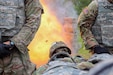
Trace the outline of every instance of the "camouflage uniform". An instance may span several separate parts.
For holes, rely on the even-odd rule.
[[[83,75],[87,74],[87,71],[81,70],[80,71],[80,67],[76,65],[79,64],[76,62],[80,61],[79,62],[85,61],[82,59],[79,60],[78,59],[79,57],[74,58],[77,59],[75,62],[74,59],[68,54],[71,54],[71,50],[62,42],[57,42],[55,43],[54,43],[52,47],[50,49],[50,59],[47,64],[44,65],[38,68],[36,72],[36,75]]]
[[[108,49],[109,50],[113,50],[113,27],[112,23],[113,25],[112,19],[113,21],[112,13],[113,15],[113,9],[112,11],[113,4],[109,2],[106,0],[94,0],[87,6],[89,7],[86,7],[80,15],[78,19],[78,25],[80,29],[81,35],[84,41],[86,48],[88,49],[96,45],[100,45]]]
[[[113,60],[111,58],[110,60],[102,62],[98,64],[96,65],[98,66],[96,66],[89,71],[88,75],[113,75]]]
[[[16,47],[14,48],[12,52],[13,52],[10,56],[3,59],[0,59],[0,75],[32,75],[32,74],[35,70],[36,69],[36,65],[30,62],[28,51],[27,47],[32,40],[39,27],[40,21],[41,20],[42,8],[39,2],[39,0],[0,0],[0,32],[0,41],[10,40],[13,41]]]
[[[97,68],[95,70],[92,70],[92,68],[95,68],[95,65],[98,65],[98,63],[95,64],[93,64],[93,61],[97,62],[96,61],[99,61],[100,63],[101,64],[101,62],[100,61],[103,61],[103,60],[108,60],[109,61],[109,58],[112,59],[112,56],[110,55],[103,54],[103,55],[97,55],[97,54],[93,55],[89,60],[85,60],[83,58],[81,59],[81,57],[78,57],[78,56],[74,57],[74,60],[77,63],[72,66],[78,70],[79,69],[78,73],[79,72],[79,74],[75,74],[75,75],[79,75],[81,73],[82,74],[83,73],[83,75],[86,74],[87,75],[87,73],[89,73],[91,68],[91,73],[93,72],[94,73],[94,71],[98,71],[96,70]],[[39,68],[37,69],[37,71],[36,71],[36,75],[42,75],[44,72],[47,71],[47,69],[50,65],[46,64],[42,66],[39,67]],[[60,59],[60,61],[58,60],[58,62],[57,63],[54,62],[54,64],[58,64],[58,63],[61,63],[61,61],[64,61],[66,63],[66,62],[75,63],[70,58],[63,58],[63,59]],[[62,71],[63,69],[67,69],[62,67]],[[67,64],[69,69],[69,64]],[[97,56],[99,56],[97,57]],[[103,57],[103,56],[105,56]],[[113,62],[113,60],[112,61]],[[101,66],[103,66],[101,65]],[[112,64],[112,63],[111,63]],[[100,69],[100,68],[99,68]],[[86,70],[87,70],[87,71]],[[70,74],[71,75],[71,74]],[[92,75],[92,74],[91,74]],[[95,75],[96,75],[96,74]]]
[[[112,7],[113,7],[113,3],[111,3],[107,0],[94,0],[88,5],[89,6],[84,9],[83,10],[80,15],[78,19],[78,25],[80,29],[81,35],[84,41],[84,43],[87,49],[89,49],[97,45],[101,45],[99,46],[104,47],[111,52],[112,52],[113,48],[113,22],[112,23],[113,19],[113,14],[112,16],[113,12]],[[113,57],[110,54],[106,53],[97,54],[95,53],[88,61],[93,63],[97,63],[104,60],[110,59]]]
[[[36,75],[87,75],[87,71],[83,70],[79,70],[81,69],[77,66],[77,63],[75,63],[68,57],[64,57],[66,58],[57,59],[59,60],[49,62],[49,63],[38,68],[36,72]]]
[[[48,63],[38,68],[36,72],[36,75],[60,75],[58,74],[63,75],[87,75],[88,71],[96,65],[94,64],[98,64],[97,63],[108,59],[112,59],[112,56],[109,54],[104,53],[102,54],[95,54],[88,60],[86,60],[80,56],[75,56],[73,59],[71,56],[57,59],[58,60],[51,61],[52,57],[50,59]],[[51,53],[50,54],[51,56]]]

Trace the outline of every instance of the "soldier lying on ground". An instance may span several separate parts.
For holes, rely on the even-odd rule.
[[[54,42],[56,43],[52,45],[50,49],[50,59],[48,63],[44,65],[37,69],[36,74],[37,75],[56,75],[60,74],[63,75],[67,74],[72,75],[77,75],[82,74],[80,75],[84,74],[83,75],[87,74],[88,70],[92,68],[93,66],[99,62],[112,57],[109,53],[105,53],[97,54],[95,52],[89,60],[86,60],[80,56],[76,56],[74,59],[70,56],[71,52],[71,51],[66,45],[66,44],[61,41],[59,42]]]
[[[66,44],[61,41],[57,42],[53,43],[53,44],[50,49],[50,56],[49,54],[50,58],[50,61],[49,59],[48,63],[43,66],[42,66],[37,70],[36,75],[77,75],[81,74],[82,75],[86,75],[84,74],[88,72],[87,71],[83,71],[79,69],[76,67],[76,63],[72,57],[70,56],[71,52],[71,51],[66,45]]]

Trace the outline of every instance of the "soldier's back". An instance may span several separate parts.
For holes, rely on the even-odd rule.
[[[83,71],[76,68],[76,64],[72,62],[67,62],[60,60],[55,60],[57,61],[52,61],[48,63],[48,67],[44,73],[42,74],[45,75],[84,75],[88,72],[87,71]]]

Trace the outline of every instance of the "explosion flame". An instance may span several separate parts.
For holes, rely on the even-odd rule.
[[[72,25],[67,25],[69,24],[65,22],[67,22],[67,19],[64,18],[64,16],[62,20],[62,16],[58,16],[58,13],[56,12],[58,10],[53,9],[56,11],[53,11],[53,10],[50,6],[51,4],[48,5],[46,1],[48,0],[42,0],[40,1],[44,9],[44,14],[42,15],[41,22],[40,26],[33,40],[28,47],[30,50],[29,54],[30,54],[31,61],[37,65],[37,67],[38,67],[46,63],[47,63],[47,62],[49,59],[49,50],[51,46],[52,43],[56,41],[61,41],[65,42],[71,49],[71,42],[73,37],[72,34],[68,34],[71,32],[71,33],[73,32],[72,27]],[[61,11],[61,8],[60,9]]]

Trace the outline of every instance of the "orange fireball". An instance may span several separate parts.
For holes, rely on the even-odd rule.
[[[52,43],[56,41],[63,41],[67,44],[69,44],[69,41],[73,38],[69,38],[71,37],[71,35],[67,36],[67,32],[66,34],[64,26],[60,23],[58,19],[54,13],[55,12],[50,11],[48,7],[44,2],[44,0],[41,0],[41,4],[43,5],[44,10],[44,14],[42,15],[41,22],[40,26],[33,40],[28,47],[30,50],[29,54],[30,54],[31,61],[37,65],[37,67],[38,67],[46,63],[47,63],[47,62],[49,59],[49,50],[51,46]],[[68,30],[71,31],[71,28]]]

